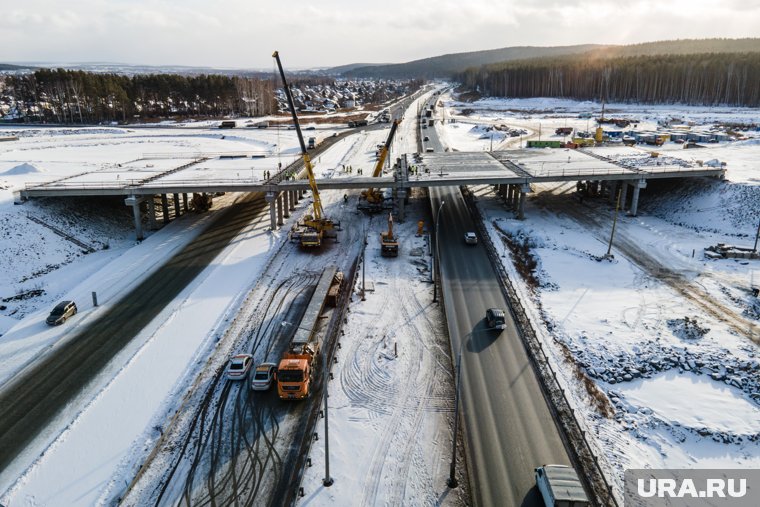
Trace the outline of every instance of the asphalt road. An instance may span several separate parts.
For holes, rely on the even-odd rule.
[[[249,194],[220,214],[198,238],[173,257],[162,267],[109,309],[99,318],[50,354],[3,386],[0,392],[0,469],[6,468],[16,457],[46,426],[106,365],[118,353],[192,281],[263,209],[266,204],[262,194]]]
[[[431,188],[431,197],[434,213],[438,210],[441,200],[445,201],[440,217],[439,232],[442,284],[447,319],[454,355],[461,353],[460,411],[474,504],[486,506],[543,506],[534,481],[534,467],[549,463],[570,465],[570,461],[523,344],[508,313],[507,328],[503,331],[486,329],[485,310],[490,307],[508,308],[498,284],[498,278],[482,245],[465,245],[463,238],[465,231],[476,231],[458,187]]]

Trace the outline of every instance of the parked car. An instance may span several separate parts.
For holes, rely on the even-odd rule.
[[[226,377],[230,380],[241,380],[246,378],[251,368],[253,361],[251,354],[239,354],[232,357],[229,362],[226,371]]]
[[[471,245],[475,245],[478,243],[477,236],[475,232],[466,232],[464,235],[464,240],[466,244]]]
[[[506,314],[504,310],[497,308],[489,308],[486,312],[486,321],[488,328],[492,329],[496,329],[503,330],[506,328]]]
[[[429,136],[424,136],[423,141],[429,141]]]
[[[64,323],[69,318],[77,313],[77,307],[74,301],[61,301],[52,311],[45,321],[50,325],[59,325]]]
[[[425,151],[428,153],[434,152],[435,151],[433,147],[427,147]]]
[[[251,389],[253,390],[262,391],[270,389],[275,379],[276,375],[277,365],[273,363],[264,362],[257,366],[254,370],[253,377],[251,381]]]

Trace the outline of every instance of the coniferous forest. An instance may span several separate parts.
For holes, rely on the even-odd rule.
[[[750,107],[760,107],[760,52],[741,53],[712,53],[681,55],[661,55],[606,58],[591,58],[587,56],[571,56],[506,62],[469,69],[457,75],[456,79],[468,88],[487,96],[526,98],[531,97],[553,97],[580,100],[604,100],[610,102],[651,103],[674,103],[710,106],[722,105]]]
[[[34,73],[0,76],[0,96],[13,102],[17,117],[23,121],[90,124],[108,121],[130,121],[134,119],[154,119],[174,117],[194,117],[236,115],[260,116],[275,112],[277,106],[274,96],[275,85],[272,80],[247,77],[212,75],[147,74],[137,75],[105,74],[63,69],[38,69]]]

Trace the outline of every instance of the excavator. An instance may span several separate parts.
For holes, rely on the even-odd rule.
[[[320,248],[327,232],[334,230],[339,224],[324,216],[321,200],[313,170],[313,166],[302,134],[291,91],[287,82],[278,51],[275,51],[272,56],[276,61],[283,84],[288,104],[299,141],[305,169],[306,169],[313,199],[313,214],[307,214],[297,226],[292,237],[299,239],[302,248]]]
[[[398,257],[399,247],[398,238],[394,235],[393,228],[393,218],[391,213],[389,213],[388,220],[388,232],[383,231],[380,235],[381,245],[381,256],[386,257]]]
[[[378,212],[382,211],[384,199],[382,189],[370,188],[361,193],[362,198],[358,206],[359,209],[368,213]],[[383,166],[388,156],[392,142],[399,124],[399,120],[394,120],[391,127],[387,140],[380,150],[379,156],[373,172],[372,177],[376,178],[380,176],[382,172]]]

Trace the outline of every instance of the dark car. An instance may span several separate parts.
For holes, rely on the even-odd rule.
[[[504,310],[497,308],[489,308],[486,312],[486,321],[488,328],[492,329],[496,329],[503,330],[506,328],[506,315]]]
[[[72,301],[62,301],[54,308],[46,320],[47,324],[52,325],[58,325],[62,324],[70,317],[77,313],[77,305]]]

